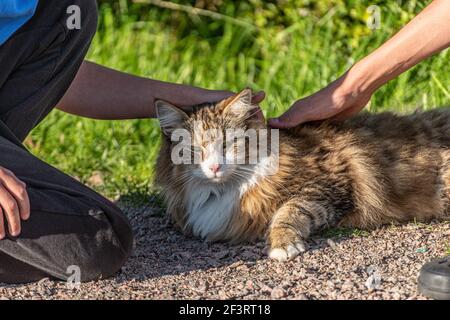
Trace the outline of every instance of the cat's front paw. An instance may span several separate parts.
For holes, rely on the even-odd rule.
[[[269,251],[269,257],[276,260],[281,261],[286,261],[294,259],[297,256],[301,253],[306,251],[306,247],[304,242],[302,241],[297,241],[286,245],[282,247],[272,247]]]
[[[270,258],[280,261],[285,261],[293,259],[301,253],[306,251],[306,244],[304,240],[300,235],[298,231],[292,228],[287,228],[283,226],[279,227],[274,226],[269,231],[267,240],[270,248],[268,254]]]

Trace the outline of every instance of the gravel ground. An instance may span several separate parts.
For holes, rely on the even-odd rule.
[[[446,222],[384,227],[371,232],[359,232],[344,230],[332,230],[314,238],[309,242],[310,250],[293,261],[283,263],[267,260],[263,242],[255,245],[233,246],[225,244],[208,244],[198,240],[184,237],[155,212],[160,212],[151,206],[135,208],[120,203],[129,216],[136,232],[136,247],[134,253],[120,273],[115,278],[83,284],[72,290],[64,283],[44,279],[38,283],[26,285],[0,285],[0,298],[5,299],[304,299],[425,299],[416,292],[416,280],[418,272],[423,263],[446,254],[450,249],[450,223]]]

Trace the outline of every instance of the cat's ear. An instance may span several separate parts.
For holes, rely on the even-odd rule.
[[[244,89],[239,93],[227,99],[223,102],[225,106],[224,107],[224,113],[230,114],[234,116],[239,117],[245,114],[252,109],[252,102],[251,104],[252,96],[252,91],[249,89]]]
[[[264,117],[260,108],[257,104],[252,104],[252,99],[253,95],[251,89],[246,88],[239,93],[229,98],[223,102],[225,106],[223,112],[235,118],[239,119],[252,120],[260,120],[264,121]]]
[[[161,129],[165,135],[170,136],[175,129],[182,128],[182,125],[188,118],[187,114],[180,109],[165,101],[161,100],[157,100],[155,103],[156,113],[158,120],[159,118]]]

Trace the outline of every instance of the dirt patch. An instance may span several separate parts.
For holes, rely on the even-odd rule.
[[[82,284],[79,289],[69,289],[65,283],[45,279],[37,283],[26,285],[0,285],[0,297],[6,299],[272,299],[424,299],[416,291],[416,280],[419,269],[425,262],[449,253],[450,247],[450,223],[446,222],[383,227],[370,233],[352,230],[333,230],[309,240],[310,250],[293,261],[282,263],[268,260],[265,254],[264,242],[255,245],[233,246],[219,243],[208,244],[196,239],[186,238],[170,226],[165,219],[155,214],[155,209],[150,206],[135,208],[122,204],[135,229],[136,243],[134,253],[120,273],[113,278]]]

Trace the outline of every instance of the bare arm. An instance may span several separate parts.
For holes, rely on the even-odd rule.
[[[450,0],[435,0],[389,40],[379,48],[356,64],[342,76],[315,94],[295,102],[287,112],[278,118],[269,120],[269,124],[274,127],[281,128],[291,127],[304,122],[334,117],[342,119],[358,113],[368,102],[375,91],[383,85],[428,57],[450,46]]]
[[[127,119],[155,117],[154,101],[160,98],[180,107],[209,102],[219,101],[231,95],[231,91],[209,90],[183,85],[175,84],[139,77],[110,69],[88,61],[84,61],[69,89],[57,106],[61,110],[76,115],[98,119]]]

